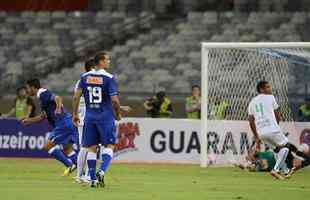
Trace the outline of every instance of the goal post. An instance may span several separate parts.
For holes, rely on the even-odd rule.
[[[283,113],[285,121],[294,121],[294,116],[290,107],[289,96],[289,82],[295,79],[290,75],[294,69],[304,65],[310,68],[310,42],[291,42],[231,43],[208,43],[203,42],[201,48],[201,127],[200,138],[201,144],[200,163],[201,167],[207,167],[208,163],[208,143],[207,132],[217,127],[217,129],[225,125],[225,120],[236,121],[243,121],[247,120],[247,105],[252,97],[256,96],[255,87],[259,80],[265,80],[271,83],[273,87],[275,95],[280,105],[281,111]],[[219,113],[213,113],[214,103],[219,101],[226,102],[221,108],[223,112],[225,106],[229,107],[228,112],[224,117]]]

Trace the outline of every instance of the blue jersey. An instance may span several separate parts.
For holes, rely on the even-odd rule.
[[[56,115],[55,112],[56,108],[55,95],[48,90],[43,88],[41,88],[38,90],[37,97],[39,98],[41,105],[41,110],[45,112],[47,117],[47,119],[52,126],[55,127],[61,124],[63,124],[64,120],[71,117],[71,116],[62,106],[62,113]]]
[[[79,86],[78,86],[82,91],[85,101],[86,107],[85,122],[89,121],[108,122],[113,122],[114,124],[115,119],[111,100],[111,96],[114,96],[118,94],[117,89],[117,85],[113,75],[109,73],[102,69],[98,70],[94,70],[85,73],[81,75]]]

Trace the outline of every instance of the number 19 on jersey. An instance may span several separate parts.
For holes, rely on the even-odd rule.
[[[87,87],[89,94],[89,102],[91,103],[95,103],[95,104],[103,102],[102,101],[102,88],[100,87],[95,87],[97,86],[93,87],[89,86],[90,87]]]

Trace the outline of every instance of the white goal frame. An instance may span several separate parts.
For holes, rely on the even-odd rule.
[[[238,42],[230,42],[226,43],[222,42],[218,43],[214,43],[202,42],[201,49],[201,124],[200,139],[201,143],[200,164],[201,167],[207,167],[207,161],[208,163],[207,154],[207,141],[208,121],[208,115],[207,117],[208,109],[208,88],[207,90],[208,84],[208,70],[209,60],[208,56],[209,52],[209,49],[227,49],[232,48],[236,49],[249,48],[310,48],[310,42],[257,42],[259,43],[253,42],[240,43]]]

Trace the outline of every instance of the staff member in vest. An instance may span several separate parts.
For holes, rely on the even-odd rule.
[[[192,94],[191,96],[186,98],[186,108],[187,118],[192,119],[200,119],[201,108],[201,104],[200,87],[197,85],[193,85],[192,88]]]
[[[310,121],[310,98],[308,97],[305,102],[305,103],[300,106],[299,109],[299,117],[300,121]]]
[[[172,105],[170,99],[167,97],[165,92],[164,91],[160,91],[153,97],[146,100],[143,105],[146,110],[148,115],[153,118],[169,118],[172,116],[173,108],[172,110]]]
[[[15,100],[14,101],[14,106],[7,114],[3,114],[1,117],[5,118],[8,117],[15,117],[18,119],[22,119],[32,117],[35,115],[35,105],[32,99],[27,95],[25,87],[21,87],[16,90],[17,96]]]
[[[229,105],[228,101],[222,99],[218,97],[215,97],[215,101],[213,103],[212,101],[210,107],[211,112],[210,115],[211,119],[216,120],[224,120],[226,117],[227,112],[229,107]]]

